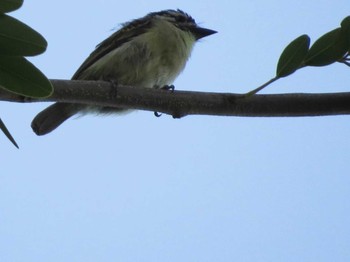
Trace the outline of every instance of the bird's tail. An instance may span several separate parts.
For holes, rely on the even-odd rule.
[[[66,120],[74,115],[80,111],[80,106],[76,104],[66,103],[55,103],[39,113],[33,120],[31,126],[34,132],[38,135],[44,135],[54,130]]]

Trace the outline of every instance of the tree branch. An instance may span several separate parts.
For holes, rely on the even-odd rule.
[[[240,94],[224,93],[215,93],[183,91],[176,91],[172,92],[158,89],[144,88],[136,88],[124,86],[115,86],[111,83],[102,81],[83,81],[61,80],[51,80],[54,87],[54,93],[49,98],[39,99],[25,97],[11,93],[3,89],[0,89],[0,100],[14,102],[49,102],[53,101],[79,103],[103,106],[144,110],[162,112],[178,118],[188,115],[209,115],[232,116],[267,117],[282,116],[310,116],[339,115],[350,114],[350,92],[342,93],[308,94],[304,93],[284,94],[262,95],[255,95],[248,97]]]

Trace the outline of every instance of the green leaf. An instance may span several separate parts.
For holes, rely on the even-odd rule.
[[[14,145],[18,148],[19,148],[16,142],[10,133],[1,119],[0,117],[0,128],[6,136],[13,144]]]
[[[23,2],[23,0],[1,0],[0,3],[0,11],[1,13],[5,13],[13,11],[18,9],[22,6]]]
[[[344,28],[349,28],[350,26],[350,16],[348,16],[344,18],[341,23],[341,27]]]
[[[342,32],[345,36],[345,37],[347,40],[348,51],[350,51],[350,16],[345,17],[341,23]]]
[[[0,56],[0,85],[4,88],[12,92],[22,95],[30,97],[47,97],[52,93],[53,89],[51,84],[49,80],[32,64],[23,57],[7,56]]]
[[[343,33],[342,34],[341,28],[337,28],[325,34],[318,39],[311,47],[305,60],[305,64],[311,66],[323,66],[331,64],[340,60],[344,56],[348,49],[348,43],[347,39]]]
[[[277,64],[276,77],[284,77],[289,75],[296,71],[298,69],[299,69],[302,64],[307,53],[309,48],[310,40],[309,36],[305,35],[301,35],[301,36],[292,41],[284,50],[281,55]]]
[[[30,56],[37,55],[42,53],[46,50],[47,44],[46,40],[38,33],[30,27],[14,18],[11,17],[4,14],[0,14],[0,55],[7,55]]]

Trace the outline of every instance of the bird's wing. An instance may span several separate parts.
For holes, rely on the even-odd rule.
[[[71,79],[79,79],[82,73],[89,67],[105,55],[119,47],[133,38],[143,33],[150,27],[151,23],[150,19],[136,19],[124,25],[121,29],[114,33],[109,37],[98,45],[97,44],[96,48],[82,64],[75,73]]]

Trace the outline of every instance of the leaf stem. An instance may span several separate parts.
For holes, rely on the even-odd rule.
[[[270,80],[259,87],[245,94],[245,97],[249,97],[256,94],[257,93],[263,89],[267,86],[279,79],[281,77],[277,77],[277,76],[271,79]]]

